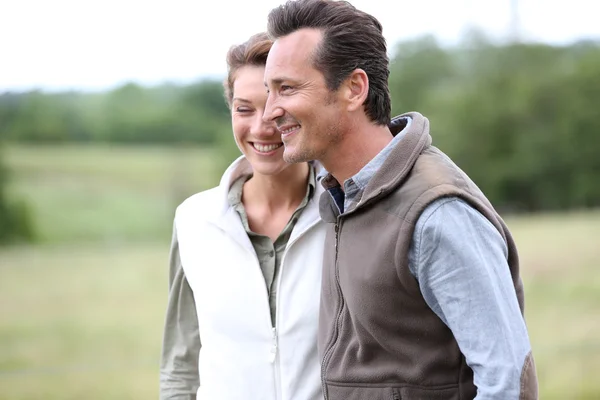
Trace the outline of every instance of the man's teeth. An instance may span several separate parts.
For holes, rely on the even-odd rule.
[[[298,128],[297,124],[296,126],[294,126],[290,128],[280,131],[282,135],[283,134],[286,134],[291,132]]]
[[[263,144],[254,143],[254,147],[260,152],[269,152],[274,150],[278,148],[282,145],[281,143],[275,144],[261,145]]]

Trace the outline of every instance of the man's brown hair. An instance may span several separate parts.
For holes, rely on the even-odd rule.
[[[385,39],[382,33],[382,26],[376,18],[356,8],[347,1],[321,0],[291,0],[272,10],[268,17],[268,33],[275,40],[304,28],[312,28],[320,30],[324,37],[313,55],[313,66],[322,72],[329,90],[337,90],[342,82],[357,68],[364,70],[369,80],[369,92],[364,104],[366,113],[372,121],[380,125],[388,125],[391,117],[391,102],[388,85],[389,71],[389,61]]]

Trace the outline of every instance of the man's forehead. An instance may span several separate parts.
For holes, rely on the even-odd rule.
[[[321,32],[315,29],[302,29],[286,36],[276,39],[268,55],[266,66],[267,74],[281,68],[289,69],[291,68],[312,65],[312,55],[321,38]]]
[[[322,34],[320,30],[312,28],[304,28],[277,39],[274,43],[273,48],[280,53],[283,50],[287,50],[295,52],[310,52],[318,45],[322,38]]]

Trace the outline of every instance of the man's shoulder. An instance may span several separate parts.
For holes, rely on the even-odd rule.
[[[417,159],[413,168],[414,174],[429,184],[444,183],[450,182],[457,183],[457,180],[462,180],[466,175],[451,158],[442,151],[434,146],[428,146],[420,155]]]

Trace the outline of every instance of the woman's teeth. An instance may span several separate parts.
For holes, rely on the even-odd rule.
[[[253,147],[260,152],[267,153],[272,151],[282,146],[283,144],[281,143],[264,145],[256,143],[253,143]]]

